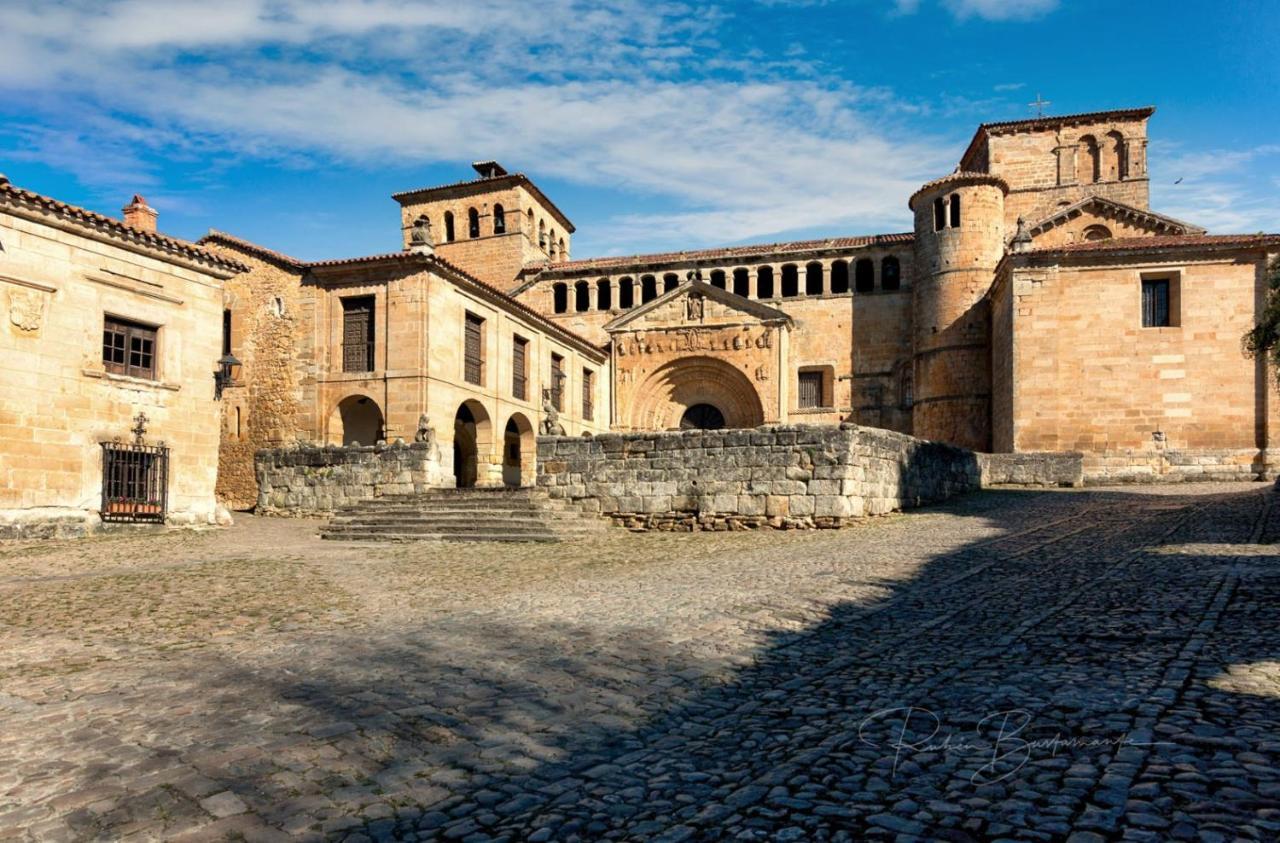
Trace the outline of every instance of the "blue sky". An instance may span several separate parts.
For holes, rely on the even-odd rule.
[[[576,223],[574,257],[910,229],[906,200],[917,184],[950,171],[979,122],[1026,117],[1037,92],[1050,101],[1049,114],[1156,104],[1150,128],[1153,207],[1219,231],[1280,231],[1280,27],[1275,2],[1099,2],[1080,0],[753,0],[686,3],[659,0],[402,2],[394,0],[0,0],[0,170],[17,184],[113,215],[138,191],[161,212],[161,229],[191,239],[214,226],[309,260],[397,249],[399,244],[395,191],[468,178],[470,161],[492,157],[531,176]]]

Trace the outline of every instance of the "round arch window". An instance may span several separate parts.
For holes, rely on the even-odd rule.
[[[717,430],[725,427],[725,419],[721,411],[713,405],[703,403],[690,406],[684,413],[680,422],[680,429],[685,430],[701,429],[706,430]]]

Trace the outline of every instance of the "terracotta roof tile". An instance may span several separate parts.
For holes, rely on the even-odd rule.
[[[968,161],[984,136],[1031,129],[1045,129],[1073,123],[1099,121],[1111,119],[1145,119],[1153,115],[1156,109],[1153,105],[1145,107],[1080,113],[984,123],[979,126],[961,158],[962,167]]]
[[[256,256],[297,269],[305,268],[308,263],[301,260],[267,248],[252,242],[215,229],[210,229],[208,233],[196,242],[201,245],[211,242],[237,247]]]
[[[178,238],[128,225],[121,220],[66,203],[14,185],[0,175],[0,200],[42,211],[112,236],[117,239],[142,245],[187,259],[235,272],[244,272],[248,268],[238,261],[201,248],[198,244]]]
[[[1207,234],[1161,235],[1146,237],[1119,238],[1066,244],[1058,246],[1035,249],[1019,254],[1032,255],[1066,253],[1070,254],[1103,252],[1144,251],[1160,249],[1206,247],[1228,248],[1249,247],[1280,247],[1280,234],[1259,234],[1233,234],[1215,235]]]
[[[390,265],[401,265],[415,263],[439,266],[470,283],[484,289],[505,305],[516,310],[551,333],[559,335],[598,354],[604,353],[601,346],[552,320],[533,308],[490,284],[485,282],[438,255],[407,251],[402,251],[349,258],[302,263],[305,268],[330,272],[346,268],[356,268],[381,264]]]
[[[952,173],[937,179],[927,182],[914,192],[908,201],[908,207],[914,210],[914,204],[917,197],[926,192],[941,186],[957,186],[977,184],[989,184],[1000,188],[1007,195],[1009,188],[1004,179],[994,174],[973,171],[957,170]]]
[[[830,249],[841,249],[885,245],[899,245],[913,243],[914,233],[895,233],[889,234],[797,241],[661,253],[641,254],[626,256],[596,258],[545,264],[543,273],[571,274],[604,269],[647,264],[678,264],[704,260],[725,260],[775,254],[791,254]]]

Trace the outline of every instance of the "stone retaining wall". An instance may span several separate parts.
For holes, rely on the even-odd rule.
[[[454,484],[452,473],[441,469],[438,449],[434,443],[396,444],[383,446],[323,447],[308,446],[259,450],[254,457],[259,490],[257,508],[259,514],[294,516],[324,515],[362,500],[389,495],[410,494]]]
[[[1085,482],[1092,485],[1128,483],[1157,483],[1219,481],[1241,481],[1273,479],[1277,476],[1277,458],[1274,451],[1254,449],[1206,449],[1184,450],[1153,448],[1119,450],[1085,455],[1084,463]]]
[[[538,440],[538,486],[555,498],[572,501],[634,529],[692,530],[709,529],[838,527],[853,518],[893,511],[936,501],[979,488],[980,470],[975,453],[944,444],[928,442],[885,430],[847,425],[780,425],[741,430],[606,434],[590,438],[543,437]]]
[[[1031,452],[1017,453],[977,454],[983,487],[1007,485],[1055,487],[1076,487],[1084,485],[1084,455],[1079,452]]]

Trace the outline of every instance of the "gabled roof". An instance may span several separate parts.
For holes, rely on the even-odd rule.
[[[1115,200],[1100,196],[1090,196],[1059,209],[1028,227],[1030,234],[1034,237],[1070,219],[1087,209],[1096,208],[1118,218],[1136,220],[1153,229],[1169,235],[1199,235],[1205,233],[1205,229],[1169,216],[1138,208]]]
[[[216,270],[219,276],[226,277],[247,270],[246,266],[235,260],[201,248],[197,244],[157,232],[131,226],[120,220],[60,201],[14,185],[0,174],[0,204],[18,210],[52,216],[72,226],[87,235],[95,234],[120,244],[145,248],[162,253],[169,258],[175,258]]]
[[[308,264],[304,261],[267,248],[252,242],[215,229],[210,229],[208,233],[196,242],[201,245],[208,243],[219,244],[236,248],[255,256],[284,266],[291,269],[304,269]]]
[[[793,319],[784,311],[738,295],[705,282],[686,280],[673,289],[603,325],[603,330],[610,333],[624,329],[631,323],[671,301],[685,296],[691,293],[696,293],[734,309],[748,314],[764,322],[783,322],[789,325],[793,324]]]
[[[991,136],[1024,131],[1046,130],[1083,123],[1125,120],[1145,119],[1151,117],[1156,110],[1154,106],[1146,107],[1081,113],[997,122],[984,123],[979,126],[961,158],[961,169],[969,169],[968,162],[970,158],[984,140]]]
[[[503,189],[519,185],[524,187],[559,220],[569,233],[575,232],[576,228],[566,215],[523,173],[506,174],[461,181],[443,185],[413,189],[392,194],[392,198],[403,205],[413,202],[429,201],[442,195],[456,191],[479,193],[497,189]]]
[[[437,255],[405,250],[406,251],[315,262],[306,264],[312,275],[327,279],[340,275],[343,271],[397,267],[418,267],[436,270],[473,293],[500,307],[512,310],[552,335],[588,354],[598,361],[603,361],[606,355],[602,348],[586,338],[568,329],[529,306],[471,275],[461,268]]]

